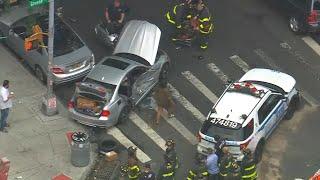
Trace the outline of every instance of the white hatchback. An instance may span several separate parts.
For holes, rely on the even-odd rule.
[[[257,161],[261,160],[264,145],[267,139],[282,119],[291,119],[300,102],[299,92],[296,88],[296,82],[294,78],[287,74],[273,70],[256,68],[249,71],[238,81],[230,84],[215,104],[209,113],[199,132],[199,143],[197,149],[200,154],[207,154],[209,148],[213,148],[216,142],[213,136],[218,135],[226,140],[226,144],[231,152],[240,162],[243,157],[241,150],[245,148],[251,149],[254,154]]]

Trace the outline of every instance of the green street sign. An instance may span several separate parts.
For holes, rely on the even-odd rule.
[[[29,0],[29,7],[31,7],[47,4],[48,2],[48,0]]]

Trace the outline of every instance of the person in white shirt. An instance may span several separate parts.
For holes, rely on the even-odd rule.
[[[9,82],[8,80],[4,80],[3,82],[3,86],[1,87],[0,102],[1,115],[0,122],[0,131],[4,132],[8,132],[6,128],[7,126],[7,120],[9,113],[10,108],[12,107],[12,103],[13,93],[9,93]]]

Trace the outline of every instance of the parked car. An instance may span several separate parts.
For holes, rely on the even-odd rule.
[[[0,15],[0,36],[3,36],[7,37],[4,42],[11,49],[18,55],[26,61],[35,72],[36,75],[41,81],[46,82],[46,75],[48,72],[48,58],[47,51],[42,48],[37,49],[26,52],[24,48],[24,39],[32,34],[32,27],[35,25],[39,25],[43,32],[48,32],[48,12],[41,9],[35,9],[31,11],[26,7],[20,6],[12,7],[6,12]],[[52,71],[53,75],[53,82],[57,84],[74,80],[87,75],[92,68],[95,62],[94,55],[73,29],[65,22],[57,16],[55,16],[55,32],[54,36],[53,65]],[[48,38],[44,35],[44,45],[47,46]]]
[[[288,23],[290,30],[294,32],[294,33],[313,32],[319,32],[320,30],[320,1],[318,0],[277,0],[273,3],[281,7],[287,15],[288,17]]]
[[[208,115],[199,132],[199,143],[197,148],[199,153],[204,154],[208,154],[208,149],[213,147],[217,140],[215,138],[217,135],[226,140],[226,145],[229,149],[230,153],[240,162],[243,157],[242,150],[247,147],[253,152],[258,163],[261,159],[264,146],[268,138],[282,119],[291,119],[295,111],[298,107],[300,100],[299,92],[296,88],[296,82],[294,78],[287,74],[273,70],[256,68],[249,71],[238,81],[230,84],[212,108]]]
[[[158,83],[167,84],[169,65],[169,57],[164,51],[158,49],[161,33],[160,29],[157,26],[146,21],[132,20],[127,23],[123,29],[120,37],[112,56],[103,58],[81,82],[77,84],[75,92],[68,104],[69,113],[71,118],[76,120],[81,123],[91,126],[102,127],[109,127],[126,120],[128,116],[130,109],[138,104],[152,89]]]

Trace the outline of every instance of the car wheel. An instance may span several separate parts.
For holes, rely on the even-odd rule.
[[[35,74],[38,79],[43,83],[46,83],[46,76],[40,66],[36,65],[35,68]]]
[[[159,79],[159,84],[164,85],[162,86],[166,86],[168,83],[168,82],[169,66],[168,63],[164,64],[161,70],[160,76]]]
[[[262,141],[260,141],[257,146],[254,154],[255,159],[256,163],[259,163],[262,159],[263,152],[264,146],[264,142]]]
[[[300,23],[299,22],[297,18],[295,17],[290,17],[289,22],[289,27],[292,32],[296,33],[300,33],[301,31]]]
[[[299,108],[300,102],[300,96],[298,95],[294,95],[296,96],[293,96],[288,108],[288,109],[284,117],[284,119],[288,120],[292,119],[293,116],[295,111]]]
[[[116,124],[121,124],[126,122],[129,118],[129,115],[130,111],[129,106],[124,106],[126,107],[123,107],[120,113],[118,119],[118,123]]]

